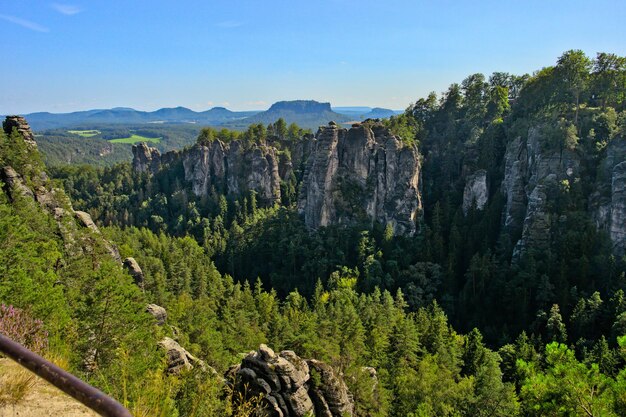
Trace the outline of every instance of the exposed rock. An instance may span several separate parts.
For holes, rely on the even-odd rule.
[[[88,213],[81,211],[75,211],[74,214],[77,219],[82,226],[91,230],[95,235],[99,236],[102,244],[106,250],[117,262],[121,263],[121,257],[116,247],[102,237],[101,232]]]
[[[416,232],[416,223],[421,211],[421,197],[419,189],[420,173],[420,158],[416,148],[404,144],[381,125],[372,123],[358,125],[348,130],[339,128],[336,124],[331,123],[326,127],[321,127],[317,133],[304,175],[298,203],[298,211],[303,215],[306,225],[313,229],[334,224],[349,224],[360,221],[390,224],[396,234],[411,235]]]
[[[24,139],[25,143],[35,150],[37,149],[37,145],[34,136],[30,127],[28,123],[24,117],[20,116],[12,115],[14,116],[7,116],[3,123],[3,127],[4,131],[9,136],[14,128],[19,132]]]
[[[260,205],[269,206],[280,200],[280,186],[279,165],[275,148],[263,145],[254,145],[250,148],[246,148],[238,141],[234,141],[228,144],[216,140],[206,144],[197,144],[183,154],[182,158],[185,180],[191,183],[192,192],[198,196],[207,196],[213,189],[226,195],[237,196],[245,195],[250,191],[255,191]]]
[[[488,200],[487,172],[484,170],[479,170],[467,177],[463,196],[463,211],[465,215],[474,203],[477,210],[482,210]]]
[[[169,337],[166,337],[159,342],[158,343],[159,347],[165,350],[167,354],[167,372],[171,374],[178,374],[184,370],[190,370],[196,367],[209,372],[216,373],[213,369],[209,367],[201,360],[192,355],[179,344]]]
[[[516,261],[527,249],[532,248],[538,252],[548,248],[551,225],[551,221],[547,203],[552,194],[548,192],[548,188],[554,188],[562,181],[566,180],[570,182],[576,181],[580,175],[580,157],[575,151],[564,149],[546,149],[545,140],[541,127],[531,127],[528,131],[528,136],[525,141],[519,137],[510,142],[505,153],[505,175],[501,189],[507,201],[503,215],[504,230],[511,236],[520,239],[515,242],[513,261]]]
[[[34,194],[32,190],[26,185],[22,177],[10,166],[4,166],[0,171],[0,179],[5,185],[5,191],[11,200],[14,200],[18,194],[23,197],[34,198]]]
[[[626,160],[616,165],[613,170],[611,184],[611,217],[610,236],[614,246],[614,252],[619,255],[623,255],[626,249]]]
[[[162,307],[155,304],[148,304],[146,309],[148,313],[152,315],[155,319],[157,323],[157,325],[161,326],[164,325],[167,319],[167,313],[166,309]]]
[[[131,257],[129,257],[123,260],[123,265],[129,273],[133,278],[136,285],[143,289],[144,289],[144,275],[142,270],[136,260]]]
[[[154,174],[159,170],[161,162],[161,155],[157,148],[148,147],[146,143],[144,142],[132,146],[133,160],[132,165],[134,170],[138,172],[150,172]]]
[[[242,361],[241,365],[233,367],[227,372],[236,390],[249,396],[263,395],[263,401],[269,416],[294,417],[312,416],[321,417],[327,417],[352,416],[354,407],[346,386],[342,379],[336,375],[331,367],[321,362],[313,360],[306,361],[300,358],[292,351],[284,351],[278,354],[265,345],[261,345],[256,352],[250,352]],[[317,373],[315,381],[311,380],[311,372]]]

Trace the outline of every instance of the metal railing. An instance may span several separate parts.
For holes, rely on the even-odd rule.
[[[0,352],[7,356],[72,397],[91,409],[103,416],[110,417],[133,417],[128,410],[115,400],[104,393],[50,362],[0,333]]]

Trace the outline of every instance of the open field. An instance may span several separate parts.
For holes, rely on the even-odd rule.
[[[142,136],[134,134],[130,136],[131,137],[114,139],[110,140],[110,142],[115,143],[119,143],[134,144],[140,142],[146,142],[159,143],[161,140],[161,138],[154,138]]]
[[[68,130],[68,133],[75,134],[86,138],[95,136],[100,134],[101,132],[98,130]]]

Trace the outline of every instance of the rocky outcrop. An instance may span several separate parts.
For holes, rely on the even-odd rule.
[[[165,351],[167,355],[167,372],[171,374],[178,374],[186,370],[191,370],[197,367],[203,370],[211,371],[211,369],[201,360],[197,358],[184,349],[179,343],[168,337],[166,337],[158,343],[159,347]]]
[[[255,191],[260,204],[269,206],[280,200],[280,179],[278,167],[279,166],[275,148],[264,145],[254,145],[250,148],[244,147],[240,141],[234,141],[228,144],[216,140],[209,143],[196,145],[182,155],[185,180],[191,183],[192,192],[198,196],[206,196],[213,190],[235,197],[243,195],[250,191]]]
[[[616,164],[612,171],[611,189],[610,232],[610,236],[614,246],[614,252],[619,255],[625,254],[626,248],[626,161]]]
[[[607,231],[613,243],[613,248],[615,255],[620,256],[626,252],[626,206],[624,164],[626,160],[626,137],[618,136],[609,142],[606,152],[606,156],[599,165],[596,184],[594,188],[595,192],[590,197],[590,205],[597,228]]]
[[[13,128],[17,130],[23,138],[25,142],[31,149],[36,150],[37,146],[35,139],[29,124],[23,116],[7,116],[3,124],[4,132],[8,135],[12,134]]]
[[[105,249],[110,255],[113,258],[119,263],[121,263],[121,257],[117,248],[103,237],[98,227],[93,221],[91,217],[88,213],[81,211],[74,211],[74,214],[82,227],[86,228],[92,231],[98,238],[98,239]]]
[[[22,177],[10,166],[5,166],[0,171],[0,179],[4,184],[5,188],[5,192],[12,201],[16,199],[18,195],[20,196],[34,199],[35,197],[33,192],[25,183]]]
[[[465,215],[468,211],[474,204],[477,210],[482,210],[488,200],[487,172],[484,170],[479,170],[467,177],[463,197],[463,204],[462,208]]]
[[[355,125],[349,130],[340,128],[331,122],[329,126],[321,127],[316,136],[305,170],[298,202],[298,209],[308,227],[313,229],[334,224],[348,224],[359,222],[390,224],[396,234],[411,235],[416,232],[416,222],[421,213],[420,176],[420,157],[415,147],[404,144],[380,124],[367,123]]]
[[[248,398],[261,395],[268,416],[277,417],[302,417],[306,416],[325,417],[344,417],[353,415],[353,403],[343,379],[329,366],[319,361],[313,360],[303,360],[292,351],[284,351],[277,354],[263,343],[256,352],[251,352],[243,359],[241,364],[230,369],[228,374],[234,389],[241,393]]]
[[[580,157],[575,151],[567,149],[550,149],[545,145],[547,141],[543,136],[542,127],[530,127],[526,140],[520,137],[516,138],[509,143],[505,155],[505,174],[501,189],[506,199],[503,217],[504,231],[513,237],[520,237],[512,243],[515,244],[513,260],[518,259],[529,247],[539,252],[547,248],[552,224],[548,203],[551,193],[547,190],[554,189],[563,181],[574,183],[580,176]]]
[[[154,304],[148,304],[146,308],[146,310],[149,314],[153,316],[156,321],[157,325],[162,326],[164,325],[167,319],[167,313],[166,309],[158,305]]]
[[[143,272],[136,260],[131,257],[129,257],[123,260],[123,265],[134,280],[135,284],[142,289],[144,289],[144,280],[145,280]]]
[[[135,172],[150,172],[154,174],[160,169],[161,161],[161,155],[157,148],[148,147],[146,143],[144,142],[132,146],[133,160],[132,165]]]

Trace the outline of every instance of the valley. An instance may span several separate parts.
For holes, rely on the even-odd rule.
[[[330,104],[307,101],[278,102],[265,112],[217,125],[171,124],[109,124],[50,128],[35,137],[27,117],[7,116],[0,137],[0,277],[0,330],[34,350],[64,363],[71,371],[120,400],[134,415],[331,416],[622,415],[626,407],[626,301],[626,59],[608,53],[589,58],[580,50],[565,51],[554,64],[530,75],[472,74],[440,95],[433,93],[410,104],[405,112],[374,119],[355,120],[354,114],[336,114]],[[17,401],[17,386],[2,384],[0,397]],[[162,114],[189,114],[180,108]]]

